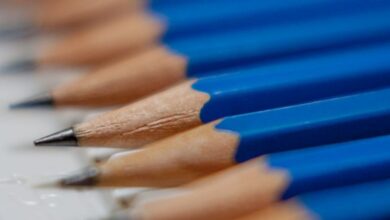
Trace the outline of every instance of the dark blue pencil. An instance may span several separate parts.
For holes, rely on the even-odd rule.
[[[288,56],[352,44],[359,44],[369,41],[377,41],[388,37],[389,23],[387,17],[390,5],[389,1],[377,0],[369,4],[365,1],[353,1],[345,0],[346,2],[335,1],[332,5],[328,0],[319,5],[313,4],[305,8],[297,5],[297,10],[287,9],[279,14],[269,13],[267,17],[261,13],[252,13],[263,17],[255,18],[227,20],[230,16],[222,20],[214,14],[225,12],[207,7],[198,9],[197,15],[183,18],[173,12],[168,13],[172,15],[171,27],[164,35],[165,26],[150,18],[140,15],[124,19],[104,27],[79,35],[74,36],[46,51],[37,58],[29,59],[30,63],[35,63],[35,66],[56,64],[71,65],[86,64],[125,54],[138,49],[143,45],[157,44],[165,47],[166,51],[162,57],[174,57],[178,60],[173,65],[185,66],[180,74],[182,78],[194,76],[198,74],[219,69],[236,66],[261,60],[268,60],[284,56]],[[263,7],[262,1],[248,0],[254,5],[248,4],[249,9]],[[237,12],[235,1],[229,6],[232,12]],[[18,67],[18,64],[12,64],[8,70]],[[192,37],[195,33],[204,33],[213,32]],[[197,7],[187,7],[189,12]],[[191,37],[179,37],[186,33]],[[223,24],[232,24],[230,29]],[[149,25],[157,29],[148,29]],[[215,8],[221,7],[215,3]],[[239,6],[244,8],[246,3]],[[281,19],[272,23],[276,18]],[[177,21],[172,17],[179,17]],[[212,18],[210,14],[217,17]],[[130,30],[125,27],[134,28]],[[249,25],[244,24],[249,21]],[[239,24],[234,24],[243,21]]]
[[[360,92],[382,88],[390,86],[390,63],[388,57],[390,53],[390,43],[374,46],[314,55],[303,59],[296,59],[265,66],[260,66],[229,72],[213,77],[207,77],[186,82],[166,91],[124,107],[117,111],[111,112],[74,126],[69,134],[73,133],[74,137],[70,138],[68,145],[129,147],[140,146],[199,125],[204,124],[222,117],[275,108]],[[42,98],[17,104],[13,107],[42,106],[48,99],[58,107],[63,103],[79,103],[86,99],[85,93],[78,93],[75,88],[70,87],[66,91],[72,91],[73,96],[62,96],[65,90],[58,90],[53,93],[55,98]],[[109,89],[97,90],[92,89],[89,98],[92,107],[98,98],[92,94],[100,93],[103,99],[115,102],[115,97],[108,98]],[[58,136],[55,135],[36,142],[40,145],[63,144],[66,142],[58,143]],[[86,89],[85,80],[80,82],[80,89]],[[109,82],[104,88],[111,88]],[[154,126],[147,128],[149,124]],[[97,85],[97,81],[92,81]]]
[[[137,206],[132,210],[135,215],[130,219],[189,219],[193,220],[210,219],[233,219],[247,213],[253,212],[279,201],[283,201],[302,194],[327,189],[380,180],[390,178],[390,152],[388,148],[390,141],[390,135],[376,138],[367,139],[281,153],[270,154],[196,181],[185,187],[183,193],[163,199]],[[114,157],[101,167],[99,172],[95,172],[94,184],[101,186],[108,182],[115,183],[119,186],[122,181],[128,183],[132,180],[138,182],[145,177],[151,177],[150,170],[142,166],[139,159],[131,165],[123,162],[127,160],[129,162],[136,157],[127,157],[123,156]],[[330,211],[325,213],[326,203],[321,207],[307,196],[303,202],[316,210],[325,217],[331,215]],[[78,176],[59,182],[63,186],[92,185]],[[165,161],[166,166],[156,165],[160,171],[160,178],[167,178],[166,174],[170,173],[165,171],[172,165],[171,161]],[[186,159],[192,156],[193,151],[187,151],[191,155],[181,159],[183,171],[193,170],[194,164],[187,163]],[[197,149],[204,154],[195,160],[201,161],[208,156],[209,151]],[[135,164],[145,172],[135,175]],[[383,204],[383,200],[373,204],[382,204],[377,210],[383,210]],[[166,155],[160,154],[160,161],[167,160]],[[342,202],[327,206],[335,207]],[[332,198],[325,196],[323,201]],[[199,170],[208,168],[206,166],[202,166]],[[210,144],[209,148],[214,148]]]
[[[389,208],[390,202],[390,180],[387,179],[382,181],[332,189],[300,195],[286,202],[276,204],[266,209],[261,210],[249,216],[238,219],[241,220],[274,220],[278,219],[289,220],[348,220],[352,219],[357,220],[384,220],[390,218],[390,212]]]
[[[373,137],[390,133],[390,102],[386,102],[390,96],[390,89],[380,90],[346,96],[265,111],[227,117],[176,135],[148,145],[142,150],[138,152],[124,153],[119,156],[115,156],[105,164],[98,168],[71,179],[68,185],[129,186],[174,186],[179,185],[219,170],[241,163],[259,156],[280,152]],[[343,175],[332,182],[340,170],[336,162],[345,163],[341,166],[353,165],[357,163],[349,164],[348,160],[322,161],[317,161],[321,156],[309,156],[302,151],[294,154],[298,161],[292,160],[290,167],[288,154],[280,160],[278,156],[266,156],[269,160],[267,164],[277,170],[287,166],[293,176],[295,172],[293,165],[301,164],[306,169],[297,170],[297,176],[322,174],[330,179],[328,184],[332,185],[342,178],[349,176]],[[302,179],[298,178],[296,182],[292,182],[291,189],[285,191],[284,197],[288,197],[303,190],[320,187],[314,179],[306,178]],[[368,144],[356,144],[360,150],[355,152],[339,151],[339,157],[336,150],[327,150],[329,156],[334,154],[335,158],[345,158],[347,154],[356,159],[371,161],[372,157],[367,157],[363,151]],[[388,146],[383,144],[371,151],[379,152]],[[384,173],[375,173],[371,171],[372,178]],[[321,155],[321,150],[314,150],[316,155]],[[389,163],[382,163],[384,170]],[[329,176],[327,171],[336,173]],[[358,168],[365,163],[359,162]],[[313,166],[305,165],[313,162]],[[380,157],[389,154],[383,153]],[[372,148],[367,147],[368,151]]]

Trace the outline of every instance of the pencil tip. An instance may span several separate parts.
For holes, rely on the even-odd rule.
[[[29,37],[33,35],[37,31],[33,26],[32,24],[28,23],[19,23],[17,24],[16,24],[4,27],[0,29],[0,38],[5,39],[19,39]]]
[[[85,169],[80,173],[61,180],[58,185],[62,187],[82,187],[93,186],[97,184],[99,176],[100,176],[100,170],[96,167],[88,167]]]
[[[37,67],[37,65],[34,59],[32,58],[25,58],[18,61],[16,61],[5,66],[1,68],[1,72],[4,73],[14,73],[31,71],[35,70]]]
[[[40,189],[45,189],[58,187],[59,184],[56,182],[49,182],[45,183],[41,183],[33,186],[35,187],[33,188]]]
[[[44,93],[46,94],[42,94],[35,96],[34,96],[23,101],[13,104],[10,105],[10,109],[30,108],[41,107],[51,107],[54,105],[54,101],[53,98],[50,93]]]
[[[55,188],[62,187],[60,188],[91,186],[96,185],[100,172],[99,168],[93,167],[86,167],[81,173],[62,179],[58,181],[51,182],[41,183],[35,185],[34,188],[40,189]]]
[[[73,128],[70,128],[63,130],[44,137],[36,140],[34,141],[34,145],[37,146],[78,146],[78,141]]]

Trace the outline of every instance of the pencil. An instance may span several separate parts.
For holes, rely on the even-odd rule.
[[[73,0],[58,0],[56,1],[45,1],[36,5],[36,9],[32,11],[31,16],[30,27],[42,29],[55,29],[78,25],[105,17],[112,16],[123,13],[130,13],[135,10],[140,10],[143,0],[125,1],[127,0],[102,0],[97,2],[92,0],[85,0],[81,1]]]
[[[113,23],[106,26],[98,27],[70,37],[46,50],[35,58],[31,58],[36,65],[31,67],[54,65],[78,65],[97,62],[136,51],[141,47],[157,44],[166,47],[165,57],[180,56],[187,60],[186,71],[188,75],[198,72],[204,72],[241,65],[248,62],[252,64],[255,60],[275,58],[279,56],[307,52],[314,50],[327,49],[342,45],[359,43],[387,36],[390,23],[387,18],[390,3],[382,3],[373,8],[363,7],[368,12],[361,12],[362,7],[357,8],[361,10],[351,10],[351,13],[346,13],[346,10],[335,10],[341,12],[332,16],[320,16],[315,19],[302,19],[296,22],[265,26],[261,25],[262,19],[254,19],[259,20],[260,24],[252,24],[245,28],[226,28],[221,25],[219,31],[208,34],[202,34],[196,35],[199,29],[194,27],[204,28],[212,19],[203,19],[200,8],[197,17],[182,16],[180,23],[183,28],[190,28],[192,37],[186,37],[170,40],[161,40],[164,28],[161,22],[143,13],[138,16],[134,15],[122,17]],[[253,19],[243,19],[243,22],[251,22]],[[18,64],[11,64],[12,68],[17,69]],[[138,24],[129,25],[130,20]],[[188,10],[193,11],[193,7],[187,6]],[[222,24],[228,23],[228,16]],[[328,7],[329,14],[334,9]],[[177,32],[182,32],[179,28],[175,28]],[[180,7],[175,11],[185,10]],[[296,12],[297,17],[303,16]],[[133,16],[140,19],[132,19]],[[200,22],[198,26],[194,24]]]
[[[48,30],[71,27],[72,26],[78,26],[85,24],[92,23],[92,21],[101,20],[104,18],[113,17],[120,14],[128,13],[132,13],[136,11],[141,11],[162,7],[168,7],[173,3],[178,4],[187,3],[191,1],[152,0],[153,1],[136,0],[131,1],[123,0],[101,0],[97,2],[92,0],[85,0],[81,1],[73,0],[59,0],[55,1],[42,1],[34,2],[34,8],[31,10],[29,18],[24,24],[18,24],[22,26],[18,29],[22,29],[29,27],[39,32],[39,29]]]
[[[159,91],[175,83],[187,81],[185,74],[185,60],[180,61],[180,57],[167,61],[162,59],[164,52],[163,48],[154,48],[146,51],[134,58],[122,60],[111,65],[106,66],[91,72],[73,81],[61,85],[48,93],[29,98],[13,105],[13,107],[40,107],[44,106],[63,107],[71,106],[86,107],[101,107],[113,105],[123,105]],[[255,80],[259,86],[264,84],[263,80],[267,81],[275,75],[286,77],[295,74],[301,74],[324,76],[337,74],[344,75],[351,73],[356,74],[353,78],[359,78],[363,71],[379,83],[387,83],[386,77],[390,65],[386,57],[390,52],[390,43],[383,43],[366,46],[347,48],[343,50],[329,51],[308,56],[302,56],[268,64],[262,64],[241,68],[237,70],[224,70],[207,74],[208,76],[221,75],[239,74],[239,77],[229,81],[226,87],[238,87],[237,82],[245,80],[245,76],[264,75]],[[210,94],[202,88],[209,79],[193,82],[193,89]],[[152,59],[155,67],[142,70]],[[218,80],[220,86],[227,79],[232,78],[221,76]],[[137,81],[149,81],[144,84],[132,84]],[[366,84],[362,86],[374,87],[377,83]],[[220,91],[226,88],[220,88],[215,85],[210,85]],[[347,64],[336,68],[342,63]],[[162,74],[155,74],[156,70]],[[243,85],[242,89],[249,85]],[[377,74],[385,74],[383,76]]]
[[[202,78],[197,80],[189,80],[175,87],[128,105],[118,110],[106,113],[76,125],[71,129],[74,134],[72,145],[91,146],[137,147],[205,123],[227,116],[269,109],[307,102],[342,95],[386,87],[390,85],[390,66],[387,55],[390,51],[390,44],[368,48],[315,56],[310,58],[262,67],[245,69],[234,73]],[[14,108],[27,106],[51,104],[54,102],[50,95],[13,105]],[[66,92],[75,91],[75,94],[68,99],[62,99],[62,103],[82,103],[86,98],[72,88],[66,88]],[[57,144],[56,135],[37,141],[37,145],[46,145]],[[101,92],[105,99],[115,101],[106,90],[116,90],[108,85],[105,89],[89,91]],[[151,78],[150,83],[165,83],[165,75],[155,79]],[[173,74],[179,71],[172,68],[166,68],[168,74]],[[88,84],[81,81],[82,89],[89,90]],[[144,91],[150,88],[145,85],[140,85]],[[94,96],[90,96],[90,103],[94,102]],[[60,98],[61,89],[55,95]],[[134,95],[138,98],[139,94],[133,93],[128,96]],[[129,86],[125,82],[122,87]],[[122,100],[119,96],[117,104]],[[145,78],[151,77],[145,74]]]
[[[388,207],[390,203],[389,199],[390,193],[390,180],[386,180],[352,186],[343,187],[304,194],[288,201],[276,204],[259,211],[249,216],[238,219],[241,220],[315,220],[333,220],[337,219],[342,220],[347,220],[352,219],[359,220],[382,219],[386,219],[390,217],[390,213]]]
[[[96,2],[89,0],[78,1],[70,0],[59,0],[55,1],[38,1],[20,2],[19,7],[14,6],[14,10],[17,10],[24,6],[23,10],[23,19],[19,19],[13,23],[7,25],[0,28],[0,37],[3,39],[16,39],[34,36],[37,33],[55,30],[61,30],[65,29],[69,31],[73,28],[78,28],[92,24],[97,23],[105,17],[106,19],[109,17],[114,17],[118,15],[135,11],[137,7],[140,8],[140,1],[111,0],[104,0]]]
[[[186,183],[195,179],[251,159],[255,157],[288,150],[303,148],[383,135],[390,132],[390,104],[382,102],[390,96],[390,89],[377,91],[326,100],[300,105],[243,115],[228,117],[148,145],[141,150],[135,152],[116,154],[100,166],[92,167],[93,175],[87,175],[83,172],[79,175],[66,181],[64,185],[75,186],[143,186],[162,187],[175,186]]]
[[[390,165],[390,153],[387,149],[390,142],[390,137],[386,136],[375,139],[369,139],[335,145],[271,155],[248,162],[197,181],[183,187],[186,192],[154,200],[137,205],[132,210],[132,219],[152,220],[178,220],[184,219],[188,220],[213,219],[234,219],[268,206],[276,202],[285,200],[304,193],[314,192],[320,190],[386,179],[390,177],[388,170]]]

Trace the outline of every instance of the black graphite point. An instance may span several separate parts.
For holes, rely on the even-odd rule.
[[[64,179],[59,182],[59,185],[63,187],[82,187],[93,186],[97,184],[98,183],[98,179],[100,175],[100,170],[96,167],[88,167],[85,169],[80,173],[69,177]]]
[[[63,130],[44,137],[36,140],[34,142],[35,146],[78,146],[78,141],[73,128],[69,128],[64,130]]]
[[[43,94],[37,95],[20,102],[10,105],[10,108],[13,109],[29,108],[44,107],[53,107],[54,105],[54,100],[51,94],[49,93],[45,93]]]
[[[16,61],[7,65],[3,67],[2,66],[0,71],[3,73],[18,73],[22,72],[33,71],[37,69],[37,64],[34,58],[26,58],[18,61]]]

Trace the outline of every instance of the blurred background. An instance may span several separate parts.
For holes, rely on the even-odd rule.
[[[24,98],[46,90],[61,81],[69,80],[79,74],[79,70],[56,70],[39,71],[35,74],[19,72],[7,73],[1,73],[0,78],[0,219],[31,219],[52,220],[79,219],[77,220],[94,219],[107,215],[111,206],[108,192],[88,191],[68,191],[53,189],[38,189],[35,185],[45,181],[49,181],[55,179],[86,166],[89,162],[89,152],[78,149],[64,149],[34,148],[32,141],[48,132],[68,126],[76,120],[80,120],[86,115],[86,111],[63,110],[53,111],[49,109],[29,110],[9,110],[9,104]],[[51,39],[36,37],[19,40],[0,40],[0,66],[26,55],[27,51],[39,50],[42,46],[42,42],[47,42]],[[17,11],[8,9],[5,5],[0,5],[0,29],[14,21],[10,18],[17,18]]]

